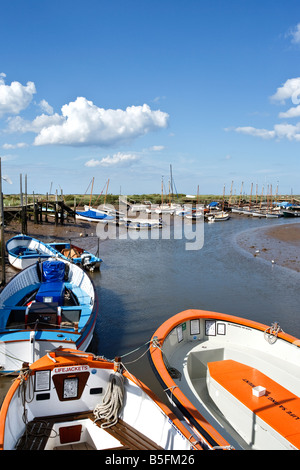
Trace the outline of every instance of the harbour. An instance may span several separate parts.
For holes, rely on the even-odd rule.
[[[189,309],[201,309],[240,317],[270,325],[275,321],[279,323],[283,331],[300,337],[300,328],[297,312],[299,300],[295,285],[299,277],[299,224],[293,219],[258,219],[232,214],[226,222],[211,224],[202,222],[203,242],[197,250],[186,250],[186,242],[191,240],[198,222],[187,221],[181,237],[175,236],[178,219],[174,216],[165,218],[168,236],[164,236],[161,230],[157,229],[154,236],[147,232],[133,232],[122,226],[118,227],[118,237],[99,239],[95,225],[84,221],[65,221],[64,225],[47,222],[38,225],[30,222],[28,232],[41,240],[70,240],[92,253],[98,252],[102,259],[101,270],[89,272],[99,299],[98,313],[93,338],[88,350],[94,354],[112,360],[116,355],[121,357],[126,368],[158,395],[167,404],[167,399],[149,361],[150,339],[157,328],[166,320],[181,311]],[[11,377],[1,377],[2,401],[11,383]],[[5,228],[6,238],[18,234],[19,225],[15,223]],[[15,269],[8,267],[8,274],[15,274]]]

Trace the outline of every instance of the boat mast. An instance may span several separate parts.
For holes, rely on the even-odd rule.
[[[91,202],[93,190],[94,181],[94,177],[93,176],[92,183],[91,192],[90,197],[89,208],[91,208]]]
[[[251,188],[249,202],[249,210],[251,210],[251,205],[252,195],[253,183],[251,183]]]
[[[240,194],[239,202],[238,206],[240,207],[241,199],[242,195],[243,185],[245,183],[242,182]]]
[[[105,197],[104,202],[104,206],[105,208],[107,194],[108,190],[109,182],[110,181],[108,178],[107,184]]]

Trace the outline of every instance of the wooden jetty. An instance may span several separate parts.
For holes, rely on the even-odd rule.
[[[4,218],[4,223],[8,222],[16,218],[20,218],[22,222],[22,233],[26,233],[27,220],[31,220],[33,218],[34,223],[38,224],[43,222],[43,220],[48,221],[48,217],[54,217],[55,225],[62,224],[67,217],[71,217],[75,220],[76,214],[75,210],[71,208],[62,201],[56,201],[43,200],[32,203],[29,203],[25,205],[11,206],[7,206],[3,208]]]

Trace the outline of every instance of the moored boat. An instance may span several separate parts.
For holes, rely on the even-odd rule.
[[[212,221],[210,220],[217,221],[225,221],[230,219],[229,213],[223,211],[219,212],[219,211],[217,212],[210,212],[205,215],[205,217],[206,219]]]
[[[88,347],[93,335],[98,309],[97,295],[92,282],[87,273],[77,265],[61,260],[50,259],[30,266],[16,274],[3,289],[0,296],[0,372],[18,372],[24,362],[32,363],[48,351],[63,345],[71,348],[84,350]]]
[[[162,223],[161,219],[145,219],[135,218],[125,217],[121,219],[121,220],[128,229],[133,229],[137,230],[146,229],[158,228],[162,228]]]
[[[6,244],[6,251],[7,249],[9,263],[15,268],[21,270],[35,263],[39,260],[44,260],[50,257],[57,257],[77,264],[86,269],[93,270],[99,268],[102,261],[102,259],[83,249],[69,242],[45,243],[27,235],[20,234],[9,239]]]
[[[198,435],[185,423],[180,421],[169,408],[159,400],[149,388],[127,371],[118,358],[114,363],[87,353],[65,349],[57,349],[44,356],[22,372],[9,389],[2,406],[0,414],[0,450],[57,450],[61,449],[100,450],[198,450],[202,449]]]
[[[87,209],[89,210],[81,211],[76,211],[76,219],[83,220],[89,222],[103,222],[101,223],[111,222],[115,220],[115,217],[104,212],[92,209]]]
[[[150,357],[151,363],[164,389],[174,404],[195,426],[199,431],[206,432],[211,443],[219,443],[212,434],[211,429],[218,431],[228,443],[236,449],[300,449],[300,340],[283,332],[276,322],[271,327],[252,321],[230,315],[199,310],[187,310],[172,317],[157,329],[151,340]]]

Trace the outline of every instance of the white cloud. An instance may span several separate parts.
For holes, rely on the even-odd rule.
[[[53,107],[49,105],[49,103],[45,100],[44,99],[40,101],[39,105],[42,110],[43,111],[48,114],[51,115],[53,114]]]
[[[90,101],[83,97],[79,97],[75,101],[65,105],[62,108],[62,122],[52,125],[45,125],[41,130],[34,143],[36,145],[47,145],[51,144],[66,145],[87,145],[110,146],[128,142],[133,139],[155,130],[167,127],[169,115],[159,110],[153,112],[148,105],[127,107],[126,110],[116,109],[117,110],[99,108]]]
[[[133,154],[126,154],[119,152],[111,156],[107,156],[99,160],[92,159],[85,163],[85,166],[90,167],[103,166],[128,165],[138,160],[140,158],[139,157]]]
[[[156,152],[156,151],[160,151],[164,150],[165,147],[161,145],[155,145],[157,146],[153,145],[155,146],[150,147],[150,150]]]
[[[30,81],[24,86],[20,83],[16,81],[12,82],[10,85],[6,85],[4,79],[6,76],[3,72],[0,75],[0,118],[7,114],[17,114],[21,111],[28,107],[28,106],[32,100],[33,96],[36,92],[35,84]]]
[[[295,140],[296,141],[300,141],[300,123],[295,124],[297,125],[285,124],[278,124],[274,126],[274,130],[277,138],[282,139],[282,138],[286,138],[291,141]]]
[[[283,105],[287,99],[291,99],[294,104],[299,104],[300,102],[298,98],[300,94],[300,77],[296,77],[298,78],[289,79],[280,87],[277,90],[275,94],[271,96],[271,100],[278,101],[280,101]]]
[[[245,127],[238,127],[234,129],[236,132],[254,136],[260,137],[264,139],[271,139],[275,137],[275,132],[264,129],[258,129],[253,127],[247,126]]]
[[[240,127],[233,129],[237,132],[258,137],[265,139],[271,139],[275,138],[279,140],[285,138],[291,141],[300,141],[300,122],[295,125],[287,124],[276,124],[273,130],[260,129],[252,127]]]
[[[7,149],[9,149],[24,148],[28,146],[29,145],[23,142],[19,142],[21,143],[13,144],[7,144],[7,143],[2,146],[2,148]]]
[[[279,113],[279,117],[282,118],[291,118],[300,116],[300,105],[291,108],[285,112],[283,112]]]
[[[295,27],[295,28],[290,30],[287,35],[292,37],[291,42],[295,44],[300,44],[300,23],[298,23]]]
[[[50,116],[45,114],[36,117],[33,121],[29,121],[24,119],[19,116],[14,117],[7,120],[8,124],[7,131],[12,133],[16,132],[21,133],[31,132],[38,133],[44,128],[49,126],[62,124],[64,122],[64,118],[56,113]]]
[[[295,141],[300,142],[300,122],[293,125],[285,123],[279,124],[275,124],[271,130],[249,126],[232,128],[228,128],[224,130],[233,130],[238,133],[259,137],[263,139],[275,139],[279,140],[286,139],[290,141]],[[300,99],[298,98],[300,95],[300,77],[297,78],[289,79],[279,88],[278,87],[276,93],[270,98],[274,101],[278,101],[283,105],[287,99],[291,99],[294,104],[298,104],[284,112],[279,113],[279,118],[294,118],[300,116]]]

